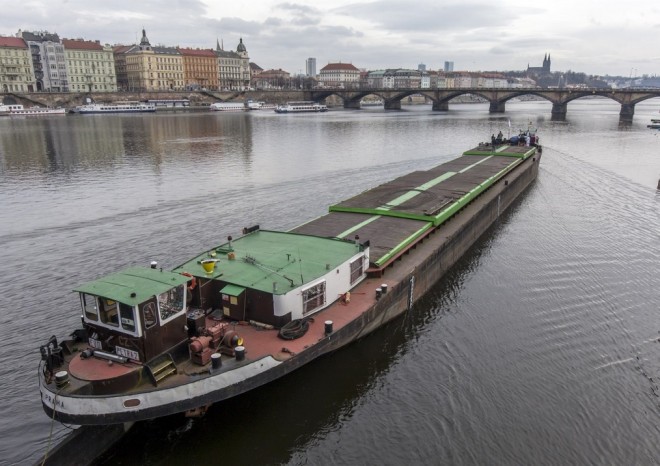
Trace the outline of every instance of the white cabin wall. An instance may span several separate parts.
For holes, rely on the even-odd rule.
[[[317,312],[335,302],[339,297],[365,278],[369,260],[369,248],[356,254],[318,279],[296,288],[283,295],[273,295],[273,306],[275,316],[283,316],[291,312],[291,320],[303,318],[302,294],[302,290],[326,280],[326,304],[313,313]],[[363,267],[363,276],[354,284],[350,285],[350,263],[364,254],[365,257]]]

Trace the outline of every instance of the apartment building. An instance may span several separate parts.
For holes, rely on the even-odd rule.
[[[5,93],[10,92],[33,92],[36,88],[35,84],[34,71],[29,47],[22,38],[14,37],[0,37],[0,90]]]
[[[75,92],[117,92],[117,87],[113,49],[108,45],[101,45],[99,41],[90,41],[79,39],[62,39],[66,61],[66,65],[68,73],[69,89]]]

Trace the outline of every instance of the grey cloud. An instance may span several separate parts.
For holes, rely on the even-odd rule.
[[[496,3],[483,3],[479,2],[469,3],[451,4],[436,2],[419,2],[409,3],[396,0],[381,0],[370,3],[359,3],[338,8],[334,11],[342,14],[375,22],[384,28],[399,31],[434,30],[438,31],[471,29],[483,27],[493,27],[513,24],[517,16],[516,11],[501,7]]]

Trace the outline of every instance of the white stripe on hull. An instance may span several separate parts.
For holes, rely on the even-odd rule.
[[[166,389],[158,389],[145,393],[138,393],[119,396],[77,396],[57,395],[51,391],[42,383],[40,388],[42,401],[45,406],[58,412],[73,416],[103,416],[136,412],[147,409],[162,408],[176,403],[182,400],[199,397],[231,386],[270,370],[276,367],[282,363],[269,356],[250,364],[190,383]],[[130,407],[123,406],[127,400],[140,400],[139,405]]]

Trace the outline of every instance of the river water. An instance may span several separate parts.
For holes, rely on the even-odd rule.
[[[652,116],[658,117],[659,98],[638,105],[632,125],[618,125],[618,104],[596,99],[570,103],[566,122],[550,122],[550,104],[535,102],[508,103],[505,115],[489,115],[486,104],[456,104],[442,114],[422,105],[387,112],[376,108],[355,111],[335,110],[319,115],[278,115],[271,111],[236,114],[190,112],[137,115],[71,116],[35,119],[0,118],[0,234],[2,290],[0,297],[0,463],[32,464],[70,430],[52,422],[42,411],[37,383],[38,348],[53,334],[63,337],[80,322],[77,298],[70,290],[79,283],[130,265],[146,265],[153,259],[168,269],[256,223],[267,229],[288,229],[326,212],[327,206],[399,175],[447,161],[500,131],[538,126],[544,149],[538,180],[433,289],[407,315],[359,341],[261,389],[214,406],[203,419],[192,421],[177,417],[142,423],[99,461],[103,464],[310,464],[362,465],[383,464],[657,464],[660,457],[660,256],[660,132],[645,128]]]

